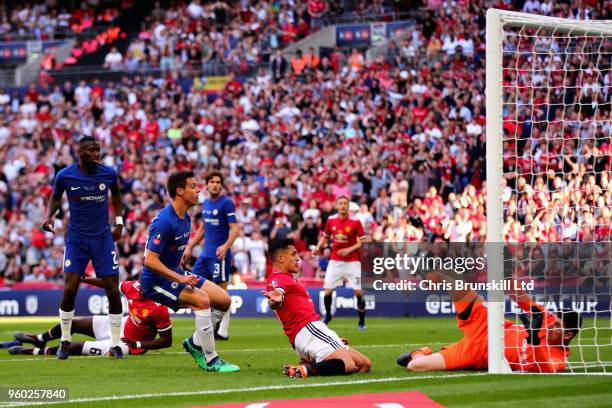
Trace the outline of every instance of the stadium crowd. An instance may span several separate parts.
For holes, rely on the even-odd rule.
[[[63,37],[80,33],[99,24],[105,25],[114,21],[120,13],[120,8],[115,6],[116,1],[107,1],[102,3],[98,0],[92,0],[79,2],[78,6],[73,2],[48,0],[39,2],[25,2],[25,4],[9,4],[12,2],[1,2],[0,7],[0,38],[4,41],[12,41],[21,39],[25,37],[31,37],[41,40],[51,39],[59,36]]]
[[[198,87],[186,88],[180,81],[139,76],[116,83],[61,83],[40,88],[33,86],[22,96],[0,91],[0,277],[5,282],[60,280],[65,216],[57,217],[55,236],[40,231],[54,174],[75,159],[75,140],[86,134],[101,140],[104,163],[120,170],[128,231],[118,243],[122,275],[140,272],[148,224],[166,200],[164,186],[168,173],[189,168],[202,177],[209,169],[222,169],[226,190],[236,204],[241,233],[233,246],[236,270],[261,278],[265,272],[265,243],[270,237],[292,236],[304,254],[303,276],[315,277],[324,269],[330,253],[314,258],[306,250],[315,244],[337,196],[348,195],[356,205],[355,211],[371,241],[485,241],[486,235],[484,17],[485,1],[472,2],[429,2],[430,10],[409,39],[391,48],[386,56],[368,60],[360,50],[338,50],[329,57],[284,62],[283,69],[260,70],[257,75],[242,82],[232,75],[216,99]],[[551,242],[565,240],[610,240],[612,194],[610,150],[610,107],[612,70],[600,61],[589,67],[589,75],[569,75],[560,79],[576,90],[549,96],[541,95],[505,110],[505,239],[510,242]],[[507,99],[530,90],[529,61],[520,59],[515,65],[521,68],[504,72]],[[574,15],[605,16],[604,2],[585,1]],[[188,18],[179,8],[166,11],[165,19],[174,12],[177,19]],[[556,15],[567,9],[564,2],[550,9]],[[576,119],[589,121],[595,126],[579,127]],[[564,111],[577,127],[565,126]],[[200,220],[195,218],[192,233],[197,230]]]
[[[310,34],[312,30],[321,25],[321,19],[327,10],[327,1],[296,2],[292,4],[285,2],[251,1],[241,2],[204,2],[194,0],[173,2],[167,9],[156,2],[150,16],[148,16],[141,31],[128,48],[124,60],[124,65],[128,70],[148,68],[159,68],[163,70],[172,70],[181,67],[197,67],[208,62],[226,63],[258,63],[267,58],[270,53]]]

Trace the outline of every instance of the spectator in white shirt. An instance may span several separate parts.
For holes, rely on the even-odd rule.
[[[200,5],[200,0],[194,0],[188,5],[187,10],[187,14],[188,12],[189,16],[195,19],[201,19],[204,13],[204,8]]]
[[[243,227],[245,234],[251,234],[253,230],[253,226],[252,224],[255,219],[256,215],[255,210],[250,207],[251,203],[251,198],[246,198],[241,201],[239,208],[238,207],[236,211],[236,216],[238,223],[243,225]]]
[[[90,101],[91,89],[84,80],[81,80],[78,87],[74,90],[74,96],[78,106],[81,107],[87,105]]]
[[[536,12],[540,9],[541,5],[539,1],[533,0],[527,0],[524,5],[523,8],[523,12],[528,13],[532,13]]]
[[[244,226],[240,224],[239,231],[239,235],[234,242],[231,249],[233,257],[234,264],[239,273],[243,275],[248,272],[249,266],[249,256],[247,250],[247,246],[249,238],[245,236]]]
[[[259,232],[255,231],[252,235],[247,244],[251,262],[250,270],[255,273],[256,278],[262,281],[265,277],[266,265],[266,257],[265,253],[266,249],[266,244]]]
[[[108,68],[112,70],[116,70],[120,69],[123,61],[123,57],[121,53],[119,53],[116,47],[112,47],[111,51],[106,55],[104,65],[103,63],[104,68]]]

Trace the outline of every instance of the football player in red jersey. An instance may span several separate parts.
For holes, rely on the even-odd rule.
[[[320,375],[324,376],[348,374],[359,372],[366,372],[370,370],[371,362],[367,357],[346,345],[344,340],[322,323],[315,309],[313,301],[303,285],[292,276],[299,271],[299,256],[292,239],[275,239],[268,244],[268,251],[273,263],[273,270],[266,282],[266,291],[262,293],[268,298],[271,307],[275,312],[291,344],[303,362],[298,365],[286,365],[283,372],[292,378],[302,378],[314,375]]]
[[[129,315],[123,318],[121,345],[124,355],[130,354],[134,355],[143,354],[148,350],[162,349],[170,347],[172,343],[172,326],[169,314],[168,308],[149,299],[140,296],[140,282],[133,280],[120,283],[120,290],[127,298]],[[108,355],[111,347],[110,322],[107,316],[97,315],[96,316],[79,318],[73,321],[72,332],[95,338],[95,341],[77,342],[72,343],[69,350],[71,355]],[[16,333],[14,342],[4,342],[12,345],[9,349],[9,354],[50,355],[55,355],[58,347],[46,347],[46,343],[52,340],[60,338],[61,334],[60,324],[40,334]],[[82,282],[101,287],[102,283],[100,279],[94,278],[84,278]],[[23,347],[23,343],[31,344],[35,347]]]
[[[358,328],[365,331],[365,303],[361,286],[361,272],[360,249],[365,239],[365,233],[361,222],[356,218],[349,215],[350,200],[345,196],[341,196],[336,199],[336,206],[337,214],[328,217],[323,234],[314,252],[319,253],[331,238],[332,244],[332,250],[331,259],[326,270],[324,283],[325,295],[324,299],[325,311],[324,323],[328,324],[332,318],[331,310],[332,296],[336,287],[341,286],[345,278],[348,282],[348,286],[353,288],[357,301],[359,316]]]

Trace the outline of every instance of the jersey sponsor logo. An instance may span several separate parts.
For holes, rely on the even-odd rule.
[[[82,187],[78,186],[76,187],[71,187],[71,189],[70,187],[71,191],[75,191],[80,189]]]
[[[339,233],[335,235],[335,240],[338,242],[347,242],[348,236],[341,233]]]
[[[152,244],[159,245],[161,242],[161,233],[158,233],[154,238],[152,242],[154,243]]]
[[[215,218],[206,218],[205,217],[204,222],[208,224],[219,225],[219,219]]]
[[[83,201],[104,201],[106,200],[106,196],[104,195],[93,195],[91,196],[84,196],[80,197],[80,200]]]

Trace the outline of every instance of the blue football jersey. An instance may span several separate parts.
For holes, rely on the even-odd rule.
[[[208,199],[204,201],[202,213],[205,230],[204,246],[204,250],[201,256],[212,258],[216,258],[216,252],[217,248],[225,243],[229,236],[229,223],[236,223],[235,207],[231,199],[226,196],[221,196],[215,201]],[[231,257],[231,253],[229,250],[226,256]]]
[[[189,240],[191,225],[190,214],[186,214],[184,218],[180,218],[176,213],[172,205],[168,205],[160,211],[149,227],[146,249],[159,254],[160,261],[168,268],[180,273],[180,264],[183,253]],[[158,274],[144,266],[142,274],[142,280],[163,278]]]
[[[100,237],[110,232],[109,219],[109,188],[118,182],[118,175],[113,168],[98,164],[95,174],[87,174],[81,171],[79,166],[76,162],[58,172],[55,179],[53,193],[54,197],[61,197],[66,191],[70,213],[70,220],[67,234],[88,237]]]

